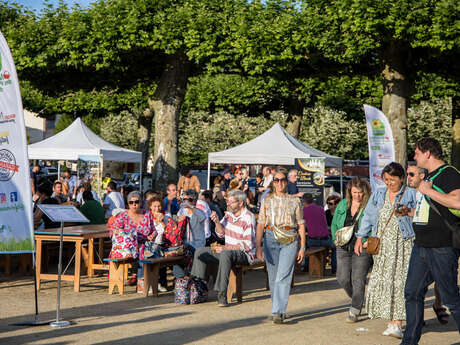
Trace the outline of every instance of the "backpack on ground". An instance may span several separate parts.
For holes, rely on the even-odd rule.
[[[176,304],[190,304],[190,293],[191,279],[187,277],[183,277],[185,278],[176,278],[175,282],[175,286],[174,293],[175,297],[174,299]]]
[[[203,303],[207,301],[208,295],[208,290],[207,283],[200,279],[191,278],[190,289],[190,304],[194,304]]]

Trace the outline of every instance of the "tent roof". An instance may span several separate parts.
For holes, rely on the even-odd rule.
[[[51,137],[39,142],[28,146],[29,159],[71,160],[78,160],[78,156],[91,155],[103,155],[103,160],[125,162],[141,162],[142,153],[122,148],[106,141],[101,138],[88,128],[80,118],[77,118],[72,124],[62,131]]]
[[[325,157],[325,166],[342,167],[342,158],[327,154],[311,147],[290,135],[278,122],[272,128],[259,136],[243,144],[220,152],[208,153],[208,162],[213,163],[254,164],[266,164],[295,165],[295,158]]]

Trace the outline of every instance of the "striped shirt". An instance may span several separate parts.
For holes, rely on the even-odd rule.
[[[255,256],[256,242],[256,220],[254,214],[250,212],[247,208],[244,208],[239,216],[235,217],[232,213],[226,212],[221,222],[224,229],[224,234],[222,235],[218,234],[218,236],[223,237],[225,236],[225,245],[235,245],[240,246],[241,250],[247,254],[249,263],[253,262]]]

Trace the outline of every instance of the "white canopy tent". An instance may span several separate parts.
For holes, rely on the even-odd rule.
[[[288,165],[295,165],[295,158],[324,157],[326,166],[340,168],[340,176],[342,180],[342,158],[330,155],[313,148],[290,135],[278,122],[273,127],[259,136],[243,144],[220,152],[208,153],[208,190],[210,186],[210,167],[211,163],[244,164],[265,164]]]
[[[52,160],[78,160],[79,156],[102,156],[103,160],[133,163],[140,163],[142,168],[142,153],[123,148],[108,142],[101,138],[88,128],[80,118],[77,118],[72,124],[62,131],[51,137],[37,143],[28,145],[28,149],[29,159]],[[140,179],[142,184],[142,175]]]

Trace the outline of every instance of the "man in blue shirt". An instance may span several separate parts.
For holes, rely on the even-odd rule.
[[[300,193],[296,184],[297,178],[297,170],[293,169],[289,171],[288,176],[288,184],[287,188],[288,190],[288,194],[293,195],[298,197],[302,197],[304,193],[301,192]]]

